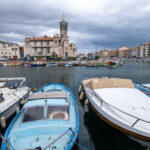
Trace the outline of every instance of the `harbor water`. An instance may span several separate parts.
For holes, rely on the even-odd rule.
[[[78,99],[78,89],[80,84],[82,80],[89,78],[98,77],[111,77],[126,78],[131,79],[135,82],[150,83],[150,63],[143,63],[127,62],[124,66],[120,66],[116,68],[112,69],[103,67],[93,67],[79,66],[65,67],[61,66],[51,67],[20,67],[22,66],[14,67],[0,67],[0,77],[25,77],[26,79],[25,85],[29,86],[29,87],[38,89],[45,84],[53,82],[57,82],[62,83],[69,87],[75,96],[78,107],[80,118],[80,129],[78,137],[78,142],[79,146],[74,149],[84,150],[88,149],[89,150],[141,150],[146,150],[146,147],[142,146],[130,139],[125,135],[123,133],[119,132],[111,127],[101,120],[97,118],[94,114],[90,113],[87,115],[84,114],[83,106]]]

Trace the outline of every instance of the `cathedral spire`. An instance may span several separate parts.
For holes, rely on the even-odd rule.
[[[66,21],[65,15],[63,13],[62,18],[62,19],[60,23],[60,36],[64,38],[64,37],[67,38],[68,38],[68,32],[67,34],[68,27],[68,23]]]
[[[66,20],[66,18],[64,14],[62,16],[62,22],[65,22]]]

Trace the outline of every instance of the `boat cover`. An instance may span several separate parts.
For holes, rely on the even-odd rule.
[[[96,89],[94,90],[95,94],[107,104],[107,106],[111,106],[119,110],[120,110],[126,114],[136,117],[138,119],[145,120],[143,121],[150,122],[150,102],[150,97],[149,97],[142,92],[135,88],[104,88],[102,89]],[[120,115],[122,114],[118,112],[117,114]]]
[[[95,78],[91,79],[89,81],[87,80],[84,81],[86,82],[83,82],[84,85],[89,88],[93,90],[94,89],[109,88],[135,88],[134,84],[133,83],[130,79],[126,79],[112,78],[106,78],[102,79]]]
[[[0,88],[1,88],[5,87],[6,83],[5,82],[1,82],[0,80]]]
[[[60,91],[58,92],[47,92],[37,93],[33,93],[31,97],[29,97],[29,100],[39,99],[43,99],[54,98],[67,98],[67,96],[66,92]]]

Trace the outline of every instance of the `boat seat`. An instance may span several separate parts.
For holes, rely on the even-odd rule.
[[[66,99],[67,97],[67,93],[62,91],[59,91],[55,92],[47,92],[37,93],[33,93],[31,97],[30,96],[28,100],[44,99],[55,98],[62,99]]]

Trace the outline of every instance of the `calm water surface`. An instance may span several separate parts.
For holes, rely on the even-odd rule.
[[[146,150],[146,148],[131,140],[125,135],[112,128],[102,121],[98,120],[93,114],[84,115],[83,108],[78,99],[78,88],[84,78],[85,79],[95,77],[110,77],[129,78],[135,81],[145,83],[150,83],[150,63],[138,63],[130,62],[121,67],[115,69],[111,69],[102,67],[97,68],[77,67],[67,67],[69,68],[61,67],[37,67],[33,68],[27,67],[0,67],[0,77],[26,77],[26,85],[32,88],[39,88],[45,84],[53,82],[58,82],[62,83],[66,85],[71,89],[75,96],[78,107],[80,118],[80,130],[78,138],[78,143],[85,147],[89,150]],[[80,150],[82,148],[77,148]]]

